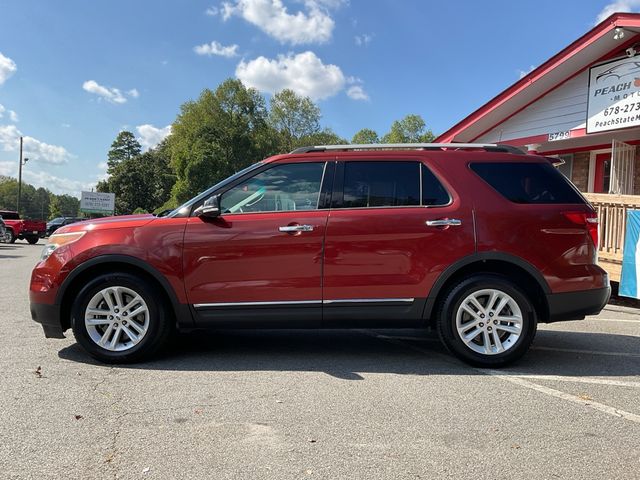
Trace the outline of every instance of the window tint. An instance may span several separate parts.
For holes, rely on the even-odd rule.
[[[448,193],[440,182],[430,170],[423,164],[422,167],[422,205],[428,206],[447,205],[450,201],[450,197]]]
[[[344,168],[344,184],[343,188],[344,194],[342,208],[374,207],[387,206],[403,206],[420,205],[420,199],[419,162],[381,162],[346,162]]]
[[[580,204],[585,202],[577,192],[559,171],[550,164],[544,163],[473,163],[470,168],[496,190],[510,201],[523,204],[552,204],[557,203]]]
[[[277,165],[252,177],[230,189],[221,196],[221,209],[223,213],[237,213],[279,211],[312,210],[317,209],[321,183],[325,162],[305,163]]]

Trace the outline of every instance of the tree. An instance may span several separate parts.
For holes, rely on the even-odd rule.
[[[431,130],[427,130],[425,122],[420,115],[407,115],[402,120],[394,121],[389,132],[382,138],[382,143],[427,143],[432,141],[435,137]]]
[[[299,141],[299,146],[329,145],[341,145],[348,144],[349,142],[335,133],[330,129],[330,128],[326,128],[321,131],[302,137]]]
[[[124,161],[128,160],[140,154],[142,149],[140,144],[131,132],[123,130],[124,131],[119,132],[108,153],[107,165],[108,165],[107,173],[112,174],[117,165]]]
[[[376,144],[380,142],[378,135],[376,131],[369,129],[365,128],[358,131],[353,137],[351,143],[356,144]]]
[[[255,89],[247,88],[238,80],[228,79],[214,91],[205,89],[196,101],[189,101],[181,106],[181,111],[172,126],[172,133],[168,143],[171,154],[171,163],[177,179],[172,191],[172,196],[176,203],[181,203],[237,171],[277,151],[277,137],[267,121],[268,116],[264,99]]]
[[[114,168],[113,173],[108,180],[100,182],[97,186],[99,191],[108,191],[115,194],[115,206],[117,214],[128,214],[138,210],[149,212],[158,208],[168,200],[175,179],[170,166],[170,157],[166,141],[164,141],[154,149],[122,161]]]
[[[270,125],[274,128],[280,137],[279,146],[281,152],[288,152],[301,145],[301,139],[311,136],[321,131],[320,122],[321,115],[319,107],[309,98],[299,96],[290,89],[286,89],[272,96],[270,104],[269,121]]]

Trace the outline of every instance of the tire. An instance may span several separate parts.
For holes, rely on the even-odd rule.
[[[28,236],[30,237],[26,237],[27,242],[32,245],[36,244],[38,242],[39,238],[40,237],[34,236]]]
[[[93,357],[105,363],[131,363],[149,359],[166,344],[172,330],[171,323],[173,319],[164,297],[158,292],[158,288],[143,278],[127,273],[121,272],[100,275],[87,283],[77,296],[72,306],[71,326],[77,342]],[[89,307],[95,312],[102,311],[103,314],[88,314]],[[135,311],[140,312],[131,316],[127,315]],[[140,300],[134,300],[137,294]]]
[[[481,367],[502,367],[519,359],[527,352],[535,336],[537,325],[537,319],[535,309],[526,294],[516,285],[504,277],[490,274],[477,274],[453,286],[447,293],[439,309],[437,319],[437,329],[441,340],[448,350],[467,363]]]
[[[8,238],[7,242],[12,244],[15,243],[16,239],[16,235],[14,233],[10,228],[8,231],[7,239]]]

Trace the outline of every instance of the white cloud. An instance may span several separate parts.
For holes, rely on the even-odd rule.
[[[343,89],[346,81],[343,73],[338,66],[329,64],[325,65],[311,50],[297,55],[290,54],[286,55],[279,55],[277,59],[269,59],[262,56],[248,62],[241,61],[236,68],[236,76],[246,85],[265,92],[273,93],[286,89],[290,89],[300,95],[307,96],[315,100],[320,100],[334,95]]]
[[[102,86],[93,80],[88,80],[83,83],[82,88],[86,91],[93,94],[98,95],[100,99],[104,99],[113,104],[122,104],[127,102],[126,96],[118,88]],[[136,88],[126,91],[126,95],[136,98],[140,95]]]
[[[107,162],[99,162],[97,166],[99,170],[105,170],[109,167],[108,166]]]
[[[601,10],[596,19],[595,24],[600,23],[612,14],[618,12],[632,12],[640,10],[640,0],[618,0],[608,4]]]
[[[24,136],[23,143],[23,156],[28,158],[33,161],[57,165],[67,163],[73,156],[64,147],[55,145],[48,144],[29,136]],[[22,134],[15,125],[0,125],[0,148],[6,152],[17,152],[19,149],[19,139]]]
[[[366,34],[362,34],[354,37],[355,43],[358,46],[367,46],[373,39],[373,35]]]
[[[171,124],[161,129],[150,124],[140,125],[135,127],[140,136],[138,140],[142,146],[146,149],[152,148],[159,144],[159,143],[171,133]]]
[[[18,70],[15,62],[11,58],[4,56],[0,51],[0,85],[1,85]]]
[[[16,123],[20,120],[16,112],[12,110],[8,110],[3,106],[5,105],[0,104],[0,119],[4,117],[5,113],[8,114],[9,118],[11,122]]]
[[[248,22],[256,26],[264,32],[282,43],[296,44],[326,43],[331,38],[335,23],[328,13],[328,9],[337,7],[345,2],[338,0],[308,0],[304,1],[306,12],[298,11],[291,14],[281,0],[235,0],[235,2],[223,2],[221,12],[222,18],[226,20],[234,15],[241,17]]]
[[[210,16],[217,16],[219,12],[219,9],[215,7],[211,6],[212,7],[208,7],[205,11],[205,15]]]
[[[67,123],[63,123],[62,122],[61,127],[66,128],[70,128],[71,126],[71,124]]]
[[[217,41],[213,41],[209,44],[204,44],[194,47],[194,52],[199,55],[203,55],[212,56],[214,55],[221,56],[228,58],[236,57],[238,55],[237,51],[239,47],[236,43],[228,46],[224,46]]]
[[[351,99],[355,100],[359,100],[368,101],[370,96],[366,93],[361,85],[353,85],[347,89],[347,94]]]
[[[528,70],[518,70],[517,72],[519,76],[520,79],[524,78],[526,76],[530,73],[535,69],[535,66],[531,64]]]
[[[57,194],[71,194],[79,197],[82,190],[88,191],[95,187],[95,182],[83,182],[66,178],[59,177],[48,173],[42,170],[38,170],[30,169],[28,166],[23,169],[23,180],[27,183],[34,185],[36,188],[43,187]],[[0,161],[0,175],[10,176],[14,178],[18,176],[18,166],[16,161]]]

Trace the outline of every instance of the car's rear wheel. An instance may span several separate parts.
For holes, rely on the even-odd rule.
[[[29,236],[25,238],[27,240],[29,244],[35,244],[38,242],[39,238],[38,236]]]
[[[7,234],[7,243],[11,243],[11,244],[15,243],[17,237],[16,236],[11,229],[8,229]]]
[[[124,363],[140,361],[149,358],[165,344],[171,332],[171,318],[166,307],[164,299],[146,279],[127,273],[102,274],[91,281],[80,291],[72,308],[72,327],[76,340],[91,356],[105,362],[114,363]]]
[[[537,329],[537,322],[535,309],[526,294],[516,285],[505,278],[497,275],[482,274],[471,277],[457,284],[450,289],[440,307],[437,323],[438,331],[441,339],[447,348],[464,361],[482,367],[497,367],[506,365],[522,357],[531,345]]]

